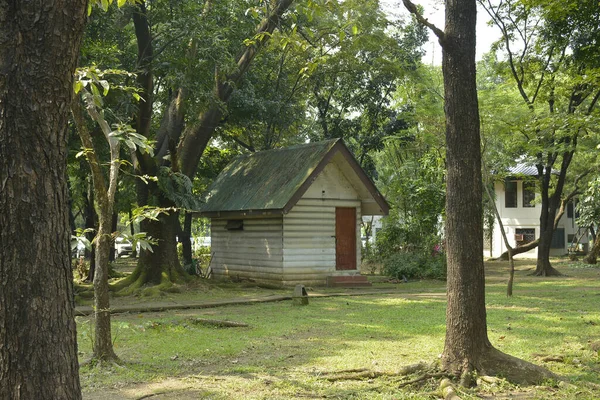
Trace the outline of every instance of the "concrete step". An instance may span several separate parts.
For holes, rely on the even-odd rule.
[[[344,287],[348,288],[355,287],[368,287],[372,286],[372,285],[365,276],[359,275],[346,275],[342,276],[331,276],[327,277],[327,287]]]

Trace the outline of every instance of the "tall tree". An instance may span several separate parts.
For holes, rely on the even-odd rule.
[[[597,78],[597,71],[600,66],[600,27],[597,22],[600,17],[600,10],[596,0],[572,0],[561,2],[506,0],[495,2],[488,0],[480,0],[495,25],[503,32],[498,46],[506,55],[505,69],[518,90],[522,104],[529,112],[527,119],[519,129],[521,156],[538,170],[538,186],[541,196],[540,231],[537,264],[535,274],[541,276],[560,275],[550,264],[550,252],[553,234],[568,199],[576,194],[572,192],[565,195],[565,187],[568,183],[570,167],[580,142],[596,124],[590,117],[595,112],[600,96],[600,85]]]
[[[0,399],[81,399],[79,380],[69,244],[70,240],[66,177],[66,128],[73,91],[72,82],[85,21],[86,0],[39,0],[30,2],[0,1],[0,293],[0,330],[2,337],[0,348]]]
[[[436,34],[443,49],[442,69],[444,77],[446,128],[446,163],[447,167],[446,198],[446,246],[448,270],[447,290],[446,337],[442,361],[443,368],[454,375],[463,377],[463,383],[467,383],[472,371],[493,375],[500,374],[515,382],[538,382],[550,376],[549,371],[502,353],[493,347],[488,339],[485,302],[485,285],[483,259],[482,185],[479,117],[476,85],[475,50],[476,0],[447,0],[446,5],[445,31],[441,30],[426,20],[410,0],[402,0],[407,9]]]
[[[168,90],[169,95],[165,100],[166,107],[157,130],[153,131],[152,118],[155,108],[153,100],[155,80],[155,44],[148,15],[149,9],[145,2],[141,2],[133,14],[133,19],[138,47],[138,84],[142,90],[141,95],[144,101],[140,105],[135,126],[138,133],[148,138],[156,138],[155,157],[138,154],[137,170],[140,175],[159,176],[158,182],[138,186],[138,202],[142,205],[151,205],[169,209],[179,205],[174,197],[160,187],[173,186],[172,182],[181,182],[194,178],[201,157],[225,114],[225,108],[234,90],[241,82],[259,50],[267,43],[273,32],[279,25],[283,15],[292,4],[294,0],[278,0],[270,2],[251,39],[245,41],[241,51],[227,62],[223,60],[223,65],[215,65],[208,75],[213,77],[210,93],[204,100],[200,111],[194,116],[189,108],[192,79],[174,79]],[[157,240],[158,244],[153,253],[141,251],[138,264],[130,279],[133,289],[146,283],[167,285],[185,275],[177,258],[175,238],[180,228],[177,213],[172,212],[160,216],[158,220],[145,220],[140,228]],[[214,15],[214,8],[228,8],[229,4],[212,2],[207,0],[195,14],[204,21],[211,17],[210,25],[221,26],[224,15]],[[198,47],[200,38],[219,41],[216,37],[196,35],[190,39],[186,51],[190,69],[198,65]],[[195,72],[187,71],[187,78]],[[179,186],[192,187],[188,185],[175,184]],[[226,14],[231,10],[222,11]]]

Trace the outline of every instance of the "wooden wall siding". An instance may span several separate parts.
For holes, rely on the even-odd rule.
[[[309,199],[360,199],[357,191],[343,173],[335,162],[330,162],[318,176],[305,193],[302,198]]]
[[[357,271],[336,271],[335,238],[335,207],[357,207],[357,227],[356,238],[360,240],[361,203],[357,192],[335,162],[330,162],[315,180],[303,196],[284,218],[283,245],[284,284],[291,285],[299,283],[324,285],[327,276],[337,274],[351,274]],[[360,265],[360,242],[357,242],[357,265]]]
[[[249,219],[244,220],[244,229],[239,231],[228,231],[225,227],[227,219],[212,219],[211,232],[211,244],[213,256],[212,264],[213,272],[216,278],[235,277],[277,282],[282,282],[283,248],[282,233],[283,229],[282,218]]]
[[[298,283],[321,285],[325,284],[327,276],[338,274],[354,274],[358,270],[346,271],[336,271],[335,237],[335,207],[356,207],[357,228],[356,237],[360,241],[360,222],[361,218],[360,201],[347,199],[318,199],[302,198],[284,218],[283,231],[283,284],[292,285]],[[360,242],[357,242],[357,265],[360,265]]]

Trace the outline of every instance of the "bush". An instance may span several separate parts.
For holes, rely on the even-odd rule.
[[[446,279],[446,264],[445,255],[441,253],[437,254],[431,254],[427,255],[415,252],[399,252],[387,257],[383,261],[383,273],[388,276],[398,279]]]

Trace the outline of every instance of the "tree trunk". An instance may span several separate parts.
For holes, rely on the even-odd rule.
[[[117,360],[117,356],[114,352],[112,341],[110,307],[108,277],[108,270],[111,241],[112,212],[106,215],[106,210],[102,210],[99,214],[99,227],[96,239],[97,244],[96,249],[96,265],[94,279],[94,294],[95,324],[93,354],[93,358],[100,361],[108,361]]]
[[[589,252],[584,259],[584,262],[590,264],[596,264],[597,262],[597,257],[600,252],[600,237],[596,236],[594,240],[594,242],[593,246],[590,250]]]
[[[128,213],[130,224],[130,233],[131,237],[134,237],[135,233],[135,229],[133,221],[133,215],[131,207],[130,207],[128,211]],[[132,243],[132,249],[131,258],[137,258],[137,247],[136,245]]]
[[[539,245],[540,240],[539,238],[531,242],[516,247],[512,249],[513,253],[512,252],[513,257],[519,254],[526,252],[535,248]],[[508,251],[506,251],[500,255],[497,259],[498,260],[509,260],[509,256]]]
[[[540,237],[536,265],[536,269],[533,275],[538,276],[560,276],[562,274],[551,266],[550,259],[550,253],[552,240],[554,229],[554,225],[542,222],[540,225]]]
[[[0,297],[0,399],[81,399],[73,303],[72,272],[69,256],[70,240],[66,178],[66,129],[73,90],[72,81],[85,21],[86,1],[47,0],[27,2],[5,1],[0,3]]]
[[[90,265],[86,282],[93,282],[95,271],[96,259],[95,261],[96,245],[93,240],[98,229],[97,222],[97,216],[94,204],[94,195],[93,184],[90,179],[88,186],[87,194],[84,199],[84,213],[85,228],[94,230],[85,233],[86,238],[91,244],[91,250],[85,249],[86,258],[90,260]]]
[[[187,275],[179,263],[176,238],[180,229],[178,215],[173,204],[163,196],[154,181],[147,184],[138,183],[137,191],[138,203],[170,209],[169,214],[160,214],[157,220],[145,219],[140,222],[140,231],[157,240],[158,244],[152,246],[152,251],[141,249],[138,255],[137,266],[129,278],[121,282],[115,289],[119,290],[124,288],[125,292],[132,292],[147,284],[169,286],[173,283],[186,279]]]
[[[445,95],[447,163],[446,220],[447,260],[448,270],[447,293],[448,302],[446,315],[447,327],[445,346],[442,358],[443,368],[458,376],[466,372],[481,369],[480,359],[492,348],[487,336],[483,255],[482,190],[479,120],[477,97],[475,82],[475,33],[476,5],[475,0],[448,0],[446,4],[446,27],[443,44],[443,67]]]
[[[181,229],[179,235],[179,239],[182,245],[183,255],[183,261],[184,265],[192,265],[193,261],[193,256],[191,240],[192,214],[187,211],[184,216],[184,220],[183,229]]]
[[[108,278],[109,270],[110,246],[114,247],[112,240],[112,233],[114,202],[118,182],[120,141],[111,135],[111,128],[101,112],[97,108],[97,104],[88,92],[82,96],[86,104],[87,111],[90,116],[100,127],[109,145],[110,153],[110,167],[107,182],[105,179],[98,153],[85,123],[82,106],[78,100],[71,103],[71,109],[80,139],[84,148],[89,149],[86,154],[91,173],[94,188],[96,209],[98,214],[99,225],[97,234],[95,238],[96,244],[96,265],[94,273],[94,301],[95,327],[93,349],[93,358],[102,362],[107,361],[119,361],[113,350],[112,344]]]
[[[512,253],[513,249],[509,249],[509,278],[507,284],[507,297],[511,297],[513,294],[514,272],[515,272],[514,261],[514,257]]]
[[[472,371],[492,375],[502,375],[516,383],[538,382],[552,375],[549,371],[502,353],[492,346],[487,335],[483,249],[482,186],[479,119],[476,85],[475,54],[476,0],[446,0],[446,28],[443,32],[423,18],[415,5],[408,0],[404,0],[405,6],[414,14],[420,22],[431,28],[438,37],[443,50],[443,68],[445,94],[447,179],[446,200],[446,241],[448,272],[447,287],[446,336],[441,362],[444,369],[455,376],[467,377]]]
[[[133,290],[139,288],[145,284],[170,286],[170,283],[179,282],[185,279],[187,275],[181,266],[178,259],[176,243],[176,236],[179,229],[179,224],[178,217],[176,212],[171,211],[169,215],[160,215],[157,221],[151,220],[145,220],[141,222],[140,227],[141,231],[145,232],[159,243],[160,249],[158,252],[155,245],[152,252],[142,249],[140,251],[137,266],[130,278],[129,283],[129,288]]]
[[[116,258],[115,239],[115,237],[111,235],[110,239],[109,250],[109,262],[114,262]],[[116,232],[117,230],[118,216],[117,212],[113,211],[112,213],[111,224],[111,228],[110,233]]]

